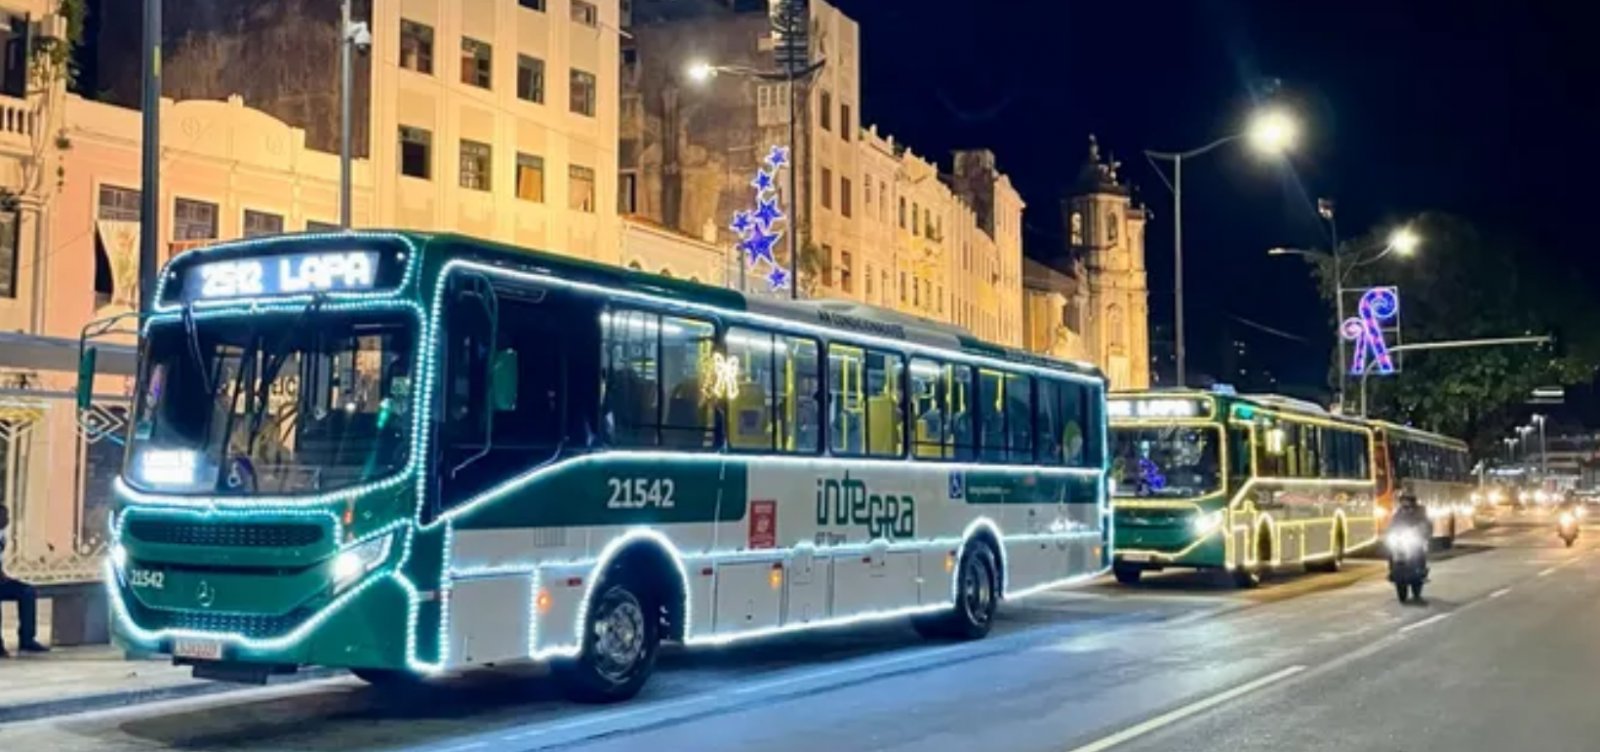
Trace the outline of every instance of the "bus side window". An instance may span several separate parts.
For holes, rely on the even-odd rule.
[[[945,447],[944,456],[948,459],[970,461],[976,457],[976,437],[973,427],[975,399],[972,367],[964,365],[946,364],[944,371],[944,382],[948,421],[944,439]]]
[[[1251,454],[1252,450],[1249,431],[1243,428],[1229,426],[1227,430],[1229,442],[1230,479],[1235,483],[1242,483],[1251,476]]]
[[[1063,397],[1070,387],[1060,382],[1041,378],[1036,381],[1037,392],[1036,409],[1037,422],[1036,453],[1035,461],[1042,465],[1060,465],[1064,461],[1063,448],[1065,407]]]
[[[980,368],[978,398],[980,433],[979,449],[981,458],[986,461],[1000,462],[1005,460],[1007,434],[1006,429],[1005,394],[1005,375],[998,371]]]
[[[947,398],[944,381],[944,371],[937,362],[920,358],[912,358],[910,365],[910,394],[913,452],[913,456],[919,459],[939,459],[944,453],[946,418],[948,414]]]

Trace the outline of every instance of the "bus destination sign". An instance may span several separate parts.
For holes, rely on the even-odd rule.
[[[328,292],[359,292],[373,290],[377,281],[379,253],[370,251],[350,251],[293,254],[267,257],[222,260],[194,265],[186,272],[183,293],[183,300],[223,300],[235,298],[281,296]]]
[[[1195,418],[1210,416],[1210,401],[1203,399],[1175,398],[1155,398],[1121,399],[1113,398],[1107,402],[1108,417],[1112,419],[1125,418]]]

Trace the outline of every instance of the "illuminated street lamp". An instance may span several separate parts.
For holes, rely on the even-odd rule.
[[[797,108],[796,83],[804,80],[822,68],[826,60],[819,59],[803,66],[787,65],[776,71],[764,71],[744,66],[716,65],[704,60],[692,60],[683,71],[688,81],[698,84],[705,84],[720,74],[733,74],[760,81],[782,81],[787,83],[789,112],[789,153],[796,156],[800,153],[797,147]],[[792,277],[789,282],[791,299],[798,299],[800,279],[800,252],[798,244],[798,227],[794,226],[788,233],[790,273]],[[798,170],[792,165],[788,172],[788,199],[795,208],[799,206],[796,177]]]
[[[1182,252],[1182,163],[1186,159],[1198,156],[1235,141],[1246,140],[1256,152],[1268,155],[1280,154],[1292,148],[1297,138],[1299,129],[1296,120],[1285,110],[1274,108],[1260,110],[1253,114],[1245,129],[1195,149],[1179,152],[1144,151],[1149,160],[1170,160],[1173,164],[1173,177],[1169,182],[1158,167],[1157,172],[1174,194],[1175,326],[1176,382],[1181,388],[1186,383],[1186,351],[1184,341],[1183,261]]]

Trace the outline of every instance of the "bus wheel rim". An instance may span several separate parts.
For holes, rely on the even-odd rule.
[[[630,599],[614,603],[597,617],[594,625],[596,664],[597,671],[606,678],[615,681],[625,681],[641,659],[644,647],[645,634],[643,613],[638,604]]]
[[[989,615],[989,605],[993,598],[993,586],[989,577],[985,576],[981,562],[975,557],[970,561],[963,574],[963,598],[965,607],[972,620],[979,625],[987,622]]]

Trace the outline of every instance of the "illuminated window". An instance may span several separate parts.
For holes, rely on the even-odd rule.
[[[481,191],[490,191],[492,184],[492,150],[489,145],[463,139],[460,144],[460,187]]]
[[[712,361],[715,329],[709,322],[636,310],[612,309],[601,314],[602,360],[601,408],[603,437],[614,446],[663,446],[683,448],[709,448],[713,443],[715,407],[702,387],[703,364]]]
[[[592,168],[576,165],[569,165],[569,209],[592,214],[595,210],[595,198],[596,194],[595,173]]]
[[[920,459],[936,460],[940,459],[971,460],[974,456],[975,445],[972,426],[973,389],[971,368],[965,365],[945,364],[923,359],[913,359],[910,368],[910,395],[913,432],[913,456]]]
[[[735,327],[729,329],[724,339],[726,355],[738,359],[742,376],[737,397],[729,400],[727,425],[728,445],[734,449],[816,454],[820,444],[820,406],[817,400],[820,381],[820,348],[815,340],[774,334],[754,329]]]
[[[898,354],[830,342],[828,346],[829,389],[830,397],[828,402],[830,443],[833,452],[841,455],[900,456],[903,452],[903,423],[901,406],[904,359]]]
[[[537,203],[543,203],[545,199],[545,170],[543,160],[541,156],[518,153],[517,158],[516,187],[516,195],[520,199]]]

